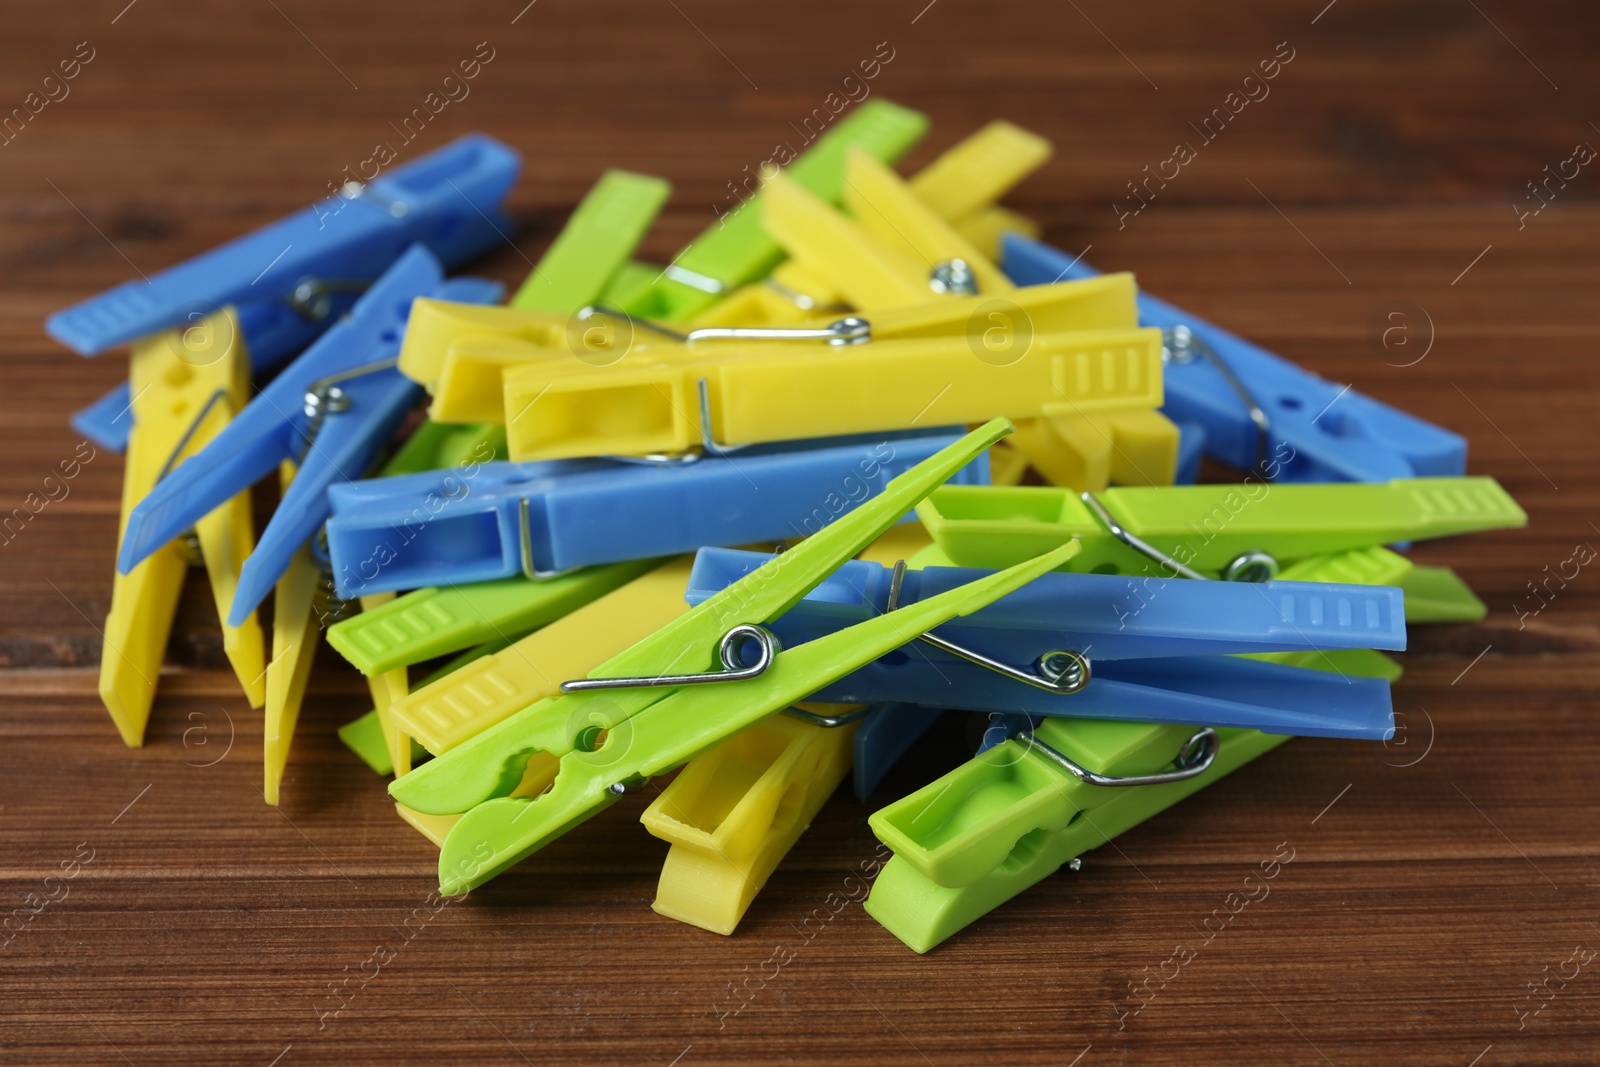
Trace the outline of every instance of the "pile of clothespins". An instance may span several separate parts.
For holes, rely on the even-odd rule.
[[[375,708],[340,731],[349,748],[385,776],[400,815],[439,846],[442,892],[475,888],[655,778],[645,826],[670,844],[655,910],[726,935],[850,768],[861,801],[947,710],[988,716],[971,761],[870,815],[870,828],[891,851],[865,908],[912,948],[923,952],[1078,856],[1295,735],[1383,740],[1393,733],[1390,687],[1407,624],[1481,619],[1486,608],[1449,569],[1417,566],[1387,546],[1526,523],[1525,514],[1492,478],[1466,477],[1463,438],[1324,380],[1037,241],[1038,228],[997,201],[1051,155],[1043,139],[1000,121],[956,144],[908,180],[890,168],[927,130],[924,115],[875,99],[857,109],[662,268],[631,257],[670,192],[661,178],[605,173],[508,305],[491,282],[445,274],[506,241],[518,155],[474,134],[207,254],[54,315],[48,331],[86,356],[132,341],[130,384],[77,416],[78,430],[127,454],[118,572],[106,632],[100,691],[127,744],[141,744],[183,574],[192,562],[208,570],[231,662],[252,705],[265,705],[265,796],[275,804],[319,634],[368,678]],[[251,487],[277,472],[282,499],[258,538],[252,526]],[[1202,454],[1241,473],[1228,483],[1193,485]],[[270,653],[254,612],[275,593]]]

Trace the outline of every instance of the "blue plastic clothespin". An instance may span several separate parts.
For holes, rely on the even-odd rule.
[[[342,597],[526,575],[540,577],[590,565],[680,554],[708,545],[734,545],[807,537],[882,488],[888,480],[946,447],[961,435],[958,430],[807,441],[750,448],[728,455],[707,454],[691,462],[646,463],[596,459],[480,464],[469,470],[444,470],[337,485],[330,492],[332,515],[327,524],[328,551],[337,590]],[[951,480],[964,484],[988,484],[987,459],[981,456]]]
[[[1466,443],[1463,437],[1310,373],[1292,363],[1161,300],[1141,293],[1137,299],[1141,325],[1161,327],[1166,341],[1163,412],[1176,423],[1197,423],[1205,428],[1205,453],[1240,470],[1264,469],[1269,480],[1292,482],[1378,482],[1420,476],[1457,476],[1466,473]],[[1091,277],[1099,273],[1067,253],[1011,232],[1002,239],[1003,263],[1007,275],[1020,285]]]
[[[235,306],[256,373],[273,368],[314,340],[346,311],[356,296],[413,243],[422,243],[449,268],[457,267],[506,239],[514,227],[500,206],[520,172],[518,153],[487,136],[472,133],[366,183],[351,182],[332,197],[142,281],[129,282],[51,315],[46,328],[55,339],[86,356],[170,327],[190,324],[229,303]],[[129,394],[125,385],[73,416],[76,430],[118,452],[125,448],[131,419]]]
[[[156,486],[130,516],[117,564],[124,573],[229,497],[271,473],[283,460],[297,461],[300,468],[243,567],[229,618],[244,618],[265,598],[296,552],[328,517],[327,486],[362,475],[420,395],[420,388],[393,368],[411,302],[419,295],[472,303],[495,303],[504,291],[498,284],[470,278],[443,280],[443,267],[425,247],[417,245],[405,252],[358,300],[349,316],[333,327],[256,396],[201,452],[183,462]]]
[[[1403,594],[1399,588],[1302,582],[1231,583],[1157,579],[1134,582],[1118,575],[1058,573],[1041,576],[1025,588],[833,683],[809,699],[834,703],[901,701],[933,708],[1256,729],[1272,734],[1385,739],[1394,731],[1387,681],[1238,658],[1237,654],[1279,651],[1405,648]],[[782,642],[803,642],[991,573],[977,569],[933,567],[913,571],[857,559],[844,565],[771,625]],[[697,557],[685,598],[696,604],[772,558],[762,553],[706,548]]]

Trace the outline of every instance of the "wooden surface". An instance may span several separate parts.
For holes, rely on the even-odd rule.
[[[261,729],[224,668],[208,593],[190,583],[144,749],[125,750],[96,698],[97,631],[110,595],[121,459],[102,452],[0,555],[0,906],[19,909],[64,862],[94,856],[0,953],[0,1059],[7,1063],[915,1063],[1596,1063],[1600,1050],[1600,964],[1560,979],[1600,946],[1600,779],[1595,772],[1600,575],[1586,568],[1534,618],[1527,588],[1600,534],[1595,452],[1600,215],[1592,166],[1521,227],[1512,204],[1583,141],[1600,145],[1589,6],[1446,0],[1218,4],[1000,3],[741,5],[698,0],[637,3],[343,4],[100,0],[7,7],[0,36],[0,108],[10,110],[85,39],[95,58],[0,154],[0,511],[16,507],[77,444],[66,418],[125,373],[121,355],[81,361],[43,336],[46,313],[141,272],[152,272],[314,200],[484,40],[495,58],[421,136],[416,152],[481,128],[524,152],[517,240],[478,269],[515,282],[602,168],[615,165],[670,176],[676,191],[646,250],[663,261],[714,218],[710,207],[883,41],[895,51],[870,88],[934,117],[913,166],[996,115],[1052,137],[1057,157],[1011,199],[1061,245],[1329,376],[1467,435],[1473,472],[1499,477],[1531,514],[1529,529],[1423,546],[1418,559],[1455,566],[1492,607],[1484,625],[1417,628],[1396,695],[1405,745],[1297,740],[1114,842],[919,958],[853,905],[802,928],[876,846],[859,805],[836,796],[729,939],[660,919],[648,908],[665,846],[642,831],[634,797],[469,898],[434,912],[434,850],[393,816],[379,781],[336,742],[334,729],[369,706],[357,675],[326,656],[313,679],[278,810],[259,794]],[[1285,40],[1295,59],[1148,207],[1119,230],[1112,203]],[[1130,984],[1172,974],[1171,955],[1259,862],[1291,850],[1268,898],[1250,905],[1137,1012]],[[1384,349],[1376,323],[1405,308],[1413,347]],[[925,774],[955,758],[959,729],[921,752]],[[318,1017],[346,977],[358,992],[338,1016]],[[918,784],[902,774],[877,802]]]

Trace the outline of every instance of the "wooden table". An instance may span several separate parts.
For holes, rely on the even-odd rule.
[[[860,805],[834,798],[729,939],[660,919],[649,908],[665,846],[638,826],[635,797],[464,901],[434,904],[434,850],[394,817],[379,781],[339,745],[333,730],[369,706],[358,676],[330,656],[316,670],[278,810],[259,793],[261,729],[224,666],[210,598],[198,578],[188,586],[145,747],[125,750],[95,695],[99,632],[110,590],[122,460],[102,451],[0,551],[0,904],[18,909],[64,866],[79,874],[0,951],[0,1049],[6,1063],[973,1063],[1595,1063],[1599,1058],[1600,922],[1596,708],[1600,576],[1587,567],[1534,616],[1530,588],[1600,534],[1595,468],[1600,221],[1592,169],[1549,187],[1538,215],[1528,187],[1599,137],[1591,7],[1465,0],[1214,4],[828,3],[761,8],[702,0],[643,3],[346,4],[102,1],[6,11],[0,39],[0,108],[10,110],[74,52],[93,57],[0,151],[0,511],[19,506],[80,443],[66,419],[125,373],[121,355],[81,361],[42,335],[46,313],[127,278],[159,269],[308,203],[385,141],[462,58],[493,56],[407,152],[480,128],[521,149],[526,173],[512,201],[522,232],[479,271],[514,283],[605,166],[669,175],[676,192],[645,250],[663,261],[727,205],[728,186],[782,142],[865,59],[892,54],[865,89],[926,110],[936,122],[911,167],[997,115],[1049,135],[1058,155],[1010,201],[1045,224],[1049,239],[1327,375],[1469,436],[1472,472],[1500,478],[1532,516],[1529,528],[1422,546],[1417,559],[1455,566],[1492,608],[1483,625],[1416,628],[1395,695],[1404,745],[1297,740],[1084,859],[921,958],[854,906],[801,926],[876,848]],[[1260,862],[1293,851],[1270,891],[1204,945],[1199,925]],[[1195,129],[1263,60],[1293,56],[1209,141]],[[1183,141],[1197,154],[1136,216],[1128,188]],[[956,758],[957,735],[922,752],[925,775]],[[1176,945],[1201,946],[1181,969],[1170,963]],[[879,802],[919,784],[903,773]]]

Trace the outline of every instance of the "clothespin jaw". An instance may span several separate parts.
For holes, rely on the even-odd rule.
[[[690,762],[645,810],[640,821],[652,835],[671,843],[652,908],[659,914],[724,935],[731,935],[757,894],[850,769],[854,723],[831,729],[779,715],[756,722]]]
[[[371,676],[485,643],[504,633],[530,631],[560,619],[654,567],[658,561],[645,559],[625,561],[540,579],[521,577],[447,587],[422,587],[377,608],[335,623],[328,631],[329,644],[362,673]]]
[[[1146,330],[1107,330],[1035,335],[1024,351],[1008,348],[1002,358],[990,359],[981,341],[973,338],[932,338],[831,345],[815,339],[739,346],[737,355],[719,355],[708,345],[706,356],[683,362],[622,362],[602,369],[526,365],[504,372],[509,451],[517,461],[601,455],[675,454],[697,445],[713,450],[755,443],[900,430],[919,425],[969,423],[995,415],[1020,419],[1073,411],[1090,412],[1159,404],[1161,390],[1159,333]]]
[[[1205,427],[1207,455],[1241,469],[1260,469],[1273,481],[1315,482],[1334,481],[1382,482],[1397,478],[1464,475],[1466,454],[1464,438],[1349,389],[1328,382],[1228,332],[1146,294],[1139,299],[1142,323],[1161,328],[1170,338],[1165,413],[1176,422],[1197,422]],[[1064,277],[1086,277],[1095,272],[1070,255],[1014,234],[1003,241],[1003,259],[1008,275],[1019,283]]]
[[[124,475],[119,543],[126,538],[131,515],[174,466],[215,437],[244,403],[249,359],[236,315],[225,309],[185,331],[167,331],[136,344],[130,365],[130,383],[135,389],[132,430]],[[181,543],[168,543],[139,567],[114,579],[111,606],[105,626],[99,691],[126,744],[141,745],[168,637],[188,563]],[[195,527],[197,547],[205,563],[221,615],[225,615],[243,558],[248,555],[253,538],[248,493],[238,493],[201,517]],[[253,614],[223,628],[225,649],[253,706],[262,704],[263,634]]]
[[[1049,141],[1007,121],[995,120],[947,150],[909,181],[911,191],[941,218],[958,225],[992,209],[997,201],[1050,158],[1054,150]]]
[[[1050,720],[1033,731],[1033,742],[1015,738],[989,750],[921,790],[875,813],[868,821],[876,836],[896,853],[877,877],[864,909],[912,949],[922,954],[1075,858],[1179,801],[1286,740],[1252,731],[1217,730],[1213,757],[1175,768],[1174,753],[1192,752],[1192,727],[1148,726],[1087,720]],[[1057,760],[1044,754],[1045,745],[1091,773],[1122,777],[1177,773],[1184,776],[1167,783],[1110,787],[1090,784],[1068,773]]]
[[[1386,484],[1269,485],[1265,484],[1111,488],[1090,498],[1062,489],[1035,487],[952,487],[940,490],[919,505],[919,515],[947,556],[964,566],[1000,566],[1075,536],[1083,541],[1084,551],[1073,567],[1089,570],[1104,566],[1125,573],[1182,573],[1184,568],[1215,577],[1270,555],[1272,567],[1334,552],[1527,524],[1526,514],[1491,477],[1399,479]]]
[[[328,312],[320,305],[326,288],[361,286],[379,276],[408,246],[420,242],[446,263],[458,263],[501,242],[512,227],[500,206],[520,170],[520,158],[511,149],[481,134],[471,134],[401,166],[367,184],[350,183],[329,199],[142,281],[129,282],[51,316],[45,325],[52,336],[85,356],[190,321],[191,312],[207,313],[226,304],[267,306],[283,320],[305,313],[320,318]]]
[[[649,464],[588,460],[483,465],[471,478],[455,471],[368,481],[332,490],[333,515],[327,525],[329,552],[340,594],[492,580],[519,574],[537,577],[610,562],[677,555],[710,544],[747,544],[803,536],[820,528],[853,503],[881,490],[891,477],[947,446],[957,435],[932,428],[926,434],[799,442],[800,447],[750,449],[735,459],[711,455],[686,463]],[[961,482],[986,481],[986,467],[981,460],[956,475]],[[629,516],[650,516],[647,523],[624,521]]]
[[[760,203],[766,192],[762,188],[726,214],[720,214],[717,223],[691,242],[658,277],[615,306],[634,316],[681,322],[692,319],[723,295],[767,275],[781,261],[783,252],[762,227]],[[894,162],[920,139],[929,125],[926,116],[878,98],[865,101],[826,130],[797,157],[790,146],[775,160],[788,178],[827,202],[837,202],[844,183],[844,155],[849,148],[858,147],[887,162]]]
[[[321,624],[317,609],[317,594],[322,576],[307,544],[299,547],[276,584],[271,660],[267,664],[263,739],[264,797],[270,805],[277,806],[289,751],[320,637]],[[286,484],[292,476],[292,468],[286,463],[282,479]]]
[[[580,203],[554,242],[509,303],[514,308],[570,313],[595,302],[619,269],[627,262],[670,194],[671,184],[659,178],[618,170],[608,170]]]
[[[500,389],[500,371],[506,366],[534,359],[559,360],[572,354],[566,346],[569,328],[577,326],[568,314],[537,310],[452,303],[423,298],[413,302],[399,354],[398,368],[403,374],[424,386],[435,399],[429,417],[446,423],[503,422],[503,401]]]
[[[1111,484],[1174,485],[1179,459],[1179,428],[1158,411],[1144,407],[1097,414],[1074,414],[1031,420],[1020,425],[1010,442],[1051,485],[1098,492]]]

